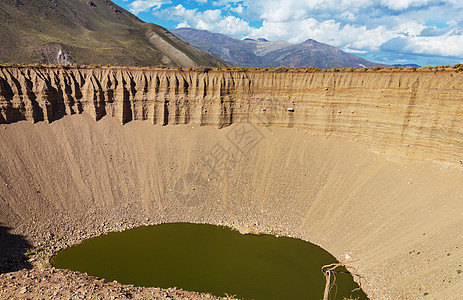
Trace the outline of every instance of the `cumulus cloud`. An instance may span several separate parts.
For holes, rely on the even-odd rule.
[[[211,31],[229,35],[237,35],[239,36],[252,31],[250,24],[242,19],[229,15],[223,17],[221,9],[210,9],[202,12],[197,9],[187,9],[181,4],[177,5],[155,13],[158,16],[167,19],[179,21],[177,28],[186,27],[190,27],[198,29]]]
[[[407,40],[407,44],[405,48],[406,52],[431,55],[444,56],[463,57],[463,35],[454,35],[444,34],[446,35],[429,37],[415,36]]]
[[[239,5],[235,7],[231,7],[230,10],[234,12],[239,14],[243,14],[244,8],[241,3],[240,5],[239,3]]]
[[[419,36],[423,37],[427,37],[440,36],[444,35],[450,31],[450,28],[438,28],[434,26],[430,26],[432,27],[426,27],[420,32]]]
[[[135,0],[129,4],[130,11],[135,14],[148,11],[152,9],[158,9],[164,4],[168,4],[173,3],[169,0]]]
[[[431,0],[382,0],[381,3],[382,4],[391,9],[396,10],[402,10],[406,9],[410,7],[413,7],[425,5],[433,1]]]

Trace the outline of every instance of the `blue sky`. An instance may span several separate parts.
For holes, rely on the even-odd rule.
[[[146,22],[152,22],[167,28],[188,27],[207,30],[240,38],[265,38],[272,41],[283,40],[292,43],[299,43],[310,38],[339,48],[345,51],[376,62],[391,64],[400,63],[415,63],[421,65],[442,65],[463,63],[463,0],[278,0],[188,0],[184,1],[168,0],[113,0],[114,2],[130,11]]]

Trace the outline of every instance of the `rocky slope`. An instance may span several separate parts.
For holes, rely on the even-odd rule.
[[[205,52],[209,52],[222,59],[230,62],[238,66],[272,68],[283,66],[294,68],[300,67],[331,68],[353,67],[358,68],[381,66],[381,65],[342,51],[335,47],[310,39],[298,44],[291,44],[284,41],[268,41],[264,39],[248,39],[240,40],[229,36],[211,32],[204,30],[200,30],[189,28],[170,29],[170,31],[179,37]]]
[[[65,298],[77,288],[80,295],[88,296],[132,294],[134,299],[157,291],[101,282],[73,272],[52,271],[47,260],[55,251],[94,236],[143,225],[170,222],[192,222],[227,225],[243,232],[268,232],[300,238],[318,244],[362,275],[362,287],[371,299],[418,299],[426,294],[426,299],[459,299],[463,294],[462,180],[462,73],[422,71],[291,72],[223,71],[196,72],[174,70],[109,68],[27,68],[1,67],[0,72],[0,225],[0,273],[19,269],[20,264],[34,270],[0,274],[0,285],[5,296],[40,298],[41,294],[56,295],[58,281],[63,288],[61,298]],[[21,283],[34,286],[24,289]],[[24,256],[31,249],[35,254]]]
[[[0,62],[62,64],[104,64],[142,66],[154,66],[158,65],[177,66],[223,66],[228,65],[212,55],[202,52],[178,38],[165,29],[152,23],[145,23],[132,14],[108,0],[0,0],[0,43],[2,47],[0,54]]]
[[[197,299],[211,300],[216,299],[227,299],[206,294],[184,291],[175,288],[167,289],[134,287],[133,285],[122,285],[115,282],[109,282],[84,274],[80,274],[66,270],[51,269],[43,270],[36,269],[24,270],[14,273],[0,276],[0,298],[5,299],[89,299],[166,299],[174,299],[178,300]]]

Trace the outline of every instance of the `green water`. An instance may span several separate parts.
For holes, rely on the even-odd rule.
[[[121,232],[113,233],[88,240],[79,245],[68,248],[55,255],[51,261],[55,267],[84,272],[111,281],[116,280],[121,283],[142,286],[152,286],[165,288],[176,287],[187,290],[210,293],[219,296],[227,294],[246,299],[321,299],[323,295],[325,279],[320,269],[323,265],[337,262],[334,257],[319,247],[297,239],[267,235],[243,235],[228,228],[208,225],[177,223],[143,227]],[[350,274],[337,274],[336,279],[336,287],[332,290],[337,291],[330,299],[341,299],[352,296],[367,299],[362,291],[350,292],[357,287]]]

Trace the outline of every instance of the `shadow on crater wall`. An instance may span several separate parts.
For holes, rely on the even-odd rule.
[[[0,225],[0,274],[16,271],[26,268],[29,269],[31,268],[31,264],[27,260],[24,254],[31,246],[28,241],[21,236],[10,233],[10,228]]]

